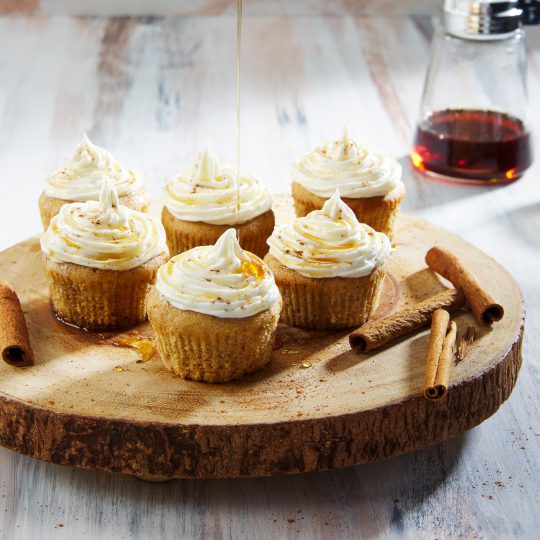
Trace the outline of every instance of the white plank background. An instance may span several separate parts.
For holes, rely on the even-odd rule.
[[[235,14],[237,0],[80,0],[0,0],[0,13],[27,13],[53,15],[129,16],[152,15],[162,16],[167,15],[220,15]],[[244,14],[249,15],[332,15],[399,14],[403,15],[435,13],[443,0],[279,0],[244,0]]]
[[[522,286],[527,312],[523,368],[514,394],[494,417],[458,439],[389,461],[338,471],[282,478],[221,481],[176,481],[160,484],[145,483],[132,478],[76,470],[39,462],[0,448],[0,537],[4,539],[153,538],[306,538],[535,538],[540,530],[540,411],[539,402],[540,372],[540,161],[518,182],[505,188],[460,188],[429,183],[412,175],[406,160],[427,61],[431,26],[429,18],[279,17],[255,16],[245,19],[242,167],[256,173],[275,193],[288,191],[290,161],[319,142],[339,134],[345,124],[356,137],[387,149],[403,161],[408,192],[405,209],[459,233],[504,264]],[[36,202],[45,176],[71,150],[84,130],[132,166],[142,171],[154,196],[159,196],[163,178],[186,166],[209,139],[223,160],[234,160],[234,17],[136,18],[112,19],[8,16],[0,18],[0,249],[4,248],[40,231]],[[538,103],[540,84],[540,34],[534,29],[529,32],[531,98]],[[533,130],[540,134],[540,108],[534,102],[530,119]]]

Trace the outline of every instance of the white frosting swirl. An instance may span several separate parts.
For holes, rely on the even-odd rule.
[[[58,215],[53,218],[48,228],[41,237],[41,248],[44,254],[54,262],[66,262],[94,268],[121,271],[136,267],[161,254],[168,254],[164,229],[159,221],[146,214],[131,209],[119,204],[118,196],[109,180],[104,180],[98,201],[76,202],[62,206]]]
[[[47,196],[69,201],[79,201],[98,200],[100,189],[104,178],[112,181],[119,196],[131,194],[143,185],[139,175],[120,164],[108,151],[93,144],[85,133],[81,142],[76,148],[73,154],[62,167],[53,173],[46,181],[45,192]]]
[[[367,276],[376,268],[384,264],[391,251],[390,241],[385,234],[377,232],[366,224],[359,223],[353,211],[340,199],[338,190],[326,203],[321,210],[313,211],[306,216],[298,218],[287,224],[276,227],[268,242],[270,254],[276,258],[280,263],[306,277],[317,278],[344,277],[349,278]]]
[[[281,298],[272,273],[259,257],[242,249],[237,241],[235,229],[228,229],[218,240],[214,246],[199,246],[174,257],[159,269],[156,284],[157,290],[168,300],[171,305],[179,309],[193,311],[222,318],[242,318],[251,316],[269,308]]]
[[[365,198],[386,195],[401,183],[402,167],[394,158],[384,153],[360,146],[348,137],[346,130],[342,139],[326,143],[312,151],[299,157],[293,165],[292,179],[309,191],[320,197],[329,198],[338,188],[342,197],[355,198]]]
[[[239,188],[237,192],[236,174],[230,167],[220,164],[214,153],[208,148],[200,154],[195,165],[174,178],[167,182],[164,191],[164,204],[172,215],[179,219],[192,222],[202,222],[220,225],[232,225],[246,222],[268,211],[271,207],[272,200],[268,191],[264,189],[257,179],[248,175],[241,175]],[[237,208],[237,200],[239,194],[240,203]]]

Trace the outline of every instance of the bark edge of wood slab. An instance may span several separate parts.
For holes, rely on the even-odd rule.
[[[427,344],[427,329],[372,354],[361,355],[350,351],[347,334],[310,333],[283,327],[279,329],[283,344],[268,368],[234,383],[216,385],[179,381],[163,369],[159,358],[141,364],[135,351],[100,345],[97,337],[65,329],[52,317],[46,291],[46,283],[38,262],[40,254],[36,237],[0,253],[5,278],[16,286],[29,320],[29,329],[35,348],[36,365],[22,371],[0,364],[0,444],[20,453],[51,462],[76,467],[122,473],[149,479],[269,476],[345,467],[397,456],[450,438],[474,427],[493,414],[510,395],[520,370],[524,315],[520,290],[511,276],[493,260],[457,236],[415,217],[400,215],[395,239],[397,246],[379,315],[439,292],[444,286],[424,264],[424,256],[435,234],[440,243],[459,250],[467,264],[473,264],[478,276],[505,306],[505,319],[491,327],[481,328],[466,359],[453,368],[447,396],[442,403],[427,402],[422,394],[424,361]],[[455,314],[460,333],[476,320],[471,313]],[[276,198],[276,217],[290,216],[290,202]],[[148,334],[150,328],[145,323],[137,331]]]

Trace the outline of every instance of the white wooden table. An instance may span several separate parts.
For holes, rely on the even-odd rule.
[[[127,477],[77,470],[40,462],[0,448],[0,538],[83,538],[307,538],[529,538],[538,537],[540,526],[540,279],[540,159],[521,181],[505,188],[462,188],[433,184],[412,176],[406,160],[420,95],[432,26],[428,18],[272,17],[247,17],[244,28],[243,119],[243,168],[256,174],[276,193],[288,191],[290,162],[300,153],[329,138],[339,135],[346,124],[354,137],[386,149],[402,159],[408,192],[405,209],[457,232],[498,260],[514,275],[522,287],[527,313],[522,370],[515,392],[496,415],[477,428],[455,440],[389,461],[332,472],[280,478],[221,481],[174,481],[155,485]],[[164,178],[189,164],[208,139],[223,160],[234,161],[234,17],[158,18],[127,19],[0,17],[0,245],[2,249],[40,231],[36,202],[46,174],[70,152],[84,131],[142,173],[156,198]],[[540,89],[540,32],[529,31],[531,99],[538,101]],[[540,141],[540,107],[532,105],[531,123]]]

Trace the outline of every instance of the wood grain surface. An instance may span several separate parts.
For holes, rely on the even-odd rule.
[[[453,366],[448,398],[438,405],[426,401],[422,395],[428,332],[418,333],[378,352],[361,356],[350,349],[347,332],[310,332],[283,326],[278,329],[278,346],[268,367],[234,382],[214,385],[182,380],[166,371],[157,354],[143,363],[138,352],[114,345],[134,335],[151,343],[155,335],[147,322],[126,333],[101,335],[73,330],[61,325],[52,314],[46,279],[42,269],[39,242],[36,237],[0,253],[0,264],[7,268],[3,276],[16,289],[27,317],[31,339],[35,345],[36,365],[24,370],[0,362],[0,444],[18,452],[56,463],[136,475],[148,479],[266,476],[331,469],[388,458],[451,438],[489,418],[510,395],[520,369],[524,314],[520,290],[510,275],[495,262],[458,237],[424,221],[402,214],[398,220],[394,240],[395,249],[387,269],[388,274],[377,316],[425,299],[444,289],[437,276],[425,266],[424,255],[435,242],[460,255],[460,260],[476,275],[486,289],[505,306],[506,316],[495,328],[481,327],[465,361]],[[277,223],[286,222],[293,216],[292,203],[280,198],[276,202]],[[461,334],[475,321],[472,313],[455,315]]]
[[[464,237],[502,264],[517,279],[524,296],[528,320],[523,345],[523,364],[514,393],[498,413],[478,427],[457,439],[387,461],[336,471],[269,479],[174,481],[156,485],[117,475],[77,470],[35,460],[0,449],[0,535],[5,539],[72,538],[307,538],[535,538],[540,528],[540,476],[540,289],[537,270],[540,266],[540,161],[516,184],[501,188],[480,189],[433,184],[411,174],[406,158],[422,89],[432,29],[430,18],[280,17],[259,16],[244,24],[243,167],[257,174],[275,194],[288,191],[290,163],[298,155],[349,126],[352,135],[389,151],[401,159],[408,192],[405,211],[428,219]],[[234,161],[234,19],[217,17],[120,19],[9,16],[0,18],[0,166],[4,176],[0,184],[0,246],[4,249],[39,232],[40,226],[36,203],[46,174],[72,150],[83,130],[142,173],[156,198],[165,177],[188,165],[209,137],[223,160]],[[529,120],[533,132],[540,133],[540,109],[533,101],[540,91],[540,32],[528,29],[531,112]]]

